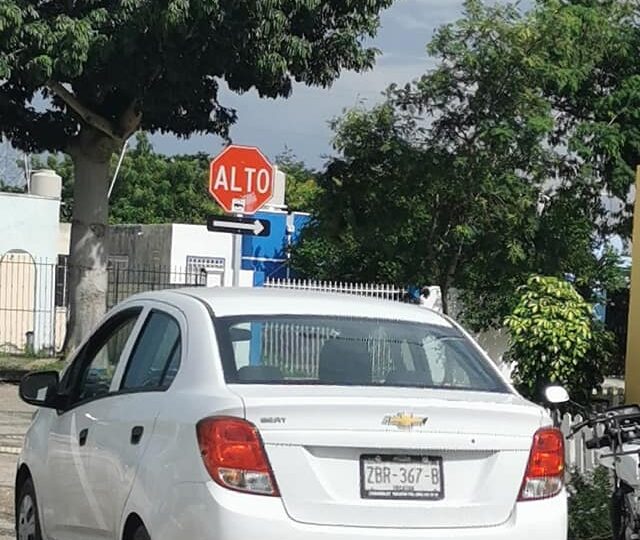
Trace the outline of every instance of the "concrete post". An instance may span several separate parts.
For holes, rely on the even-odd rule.
[[[634,206],[632,245],[631,285],[630,293],[626,363],[625,386],[625,399],[627,403],[640,403],[640,165],[636,175],[636,194]]]

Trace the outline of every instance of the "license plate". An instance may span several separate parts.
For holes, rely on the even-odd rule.
[[[360,460],[361,468],[361,494],[362,498],[385,499],[406,499],[439,500],[444,498],[442,457],[428,456],[384,455],[363,455]]]

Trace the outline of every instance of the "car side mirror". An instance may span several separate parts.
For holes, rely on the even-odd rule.
[[[544,395],[547,402],[553,405],[557,405],[566,403],[570,401],[570,397],[567,391],[564,387],[560,386],[550,386],[545,389]]]
[[[36,372],[28,374],[22,378],[19,388],[19,394],[21,399],[27,403],[38,407],[57,408],[57,394],[59,383],[59,376],[58,372],[52,371],[47,372]]]

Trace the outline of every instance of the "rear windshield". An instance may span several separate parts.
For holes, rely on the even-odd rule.
[[[248,317],[216,318],[215,323],[227,383],[239,384],[293,384],[343,386],[376,386],[451,389],[493,392],[509,392],[507,387],[469,341],[457,329],[424,324],[372,319],[313,317],[254,316]]]

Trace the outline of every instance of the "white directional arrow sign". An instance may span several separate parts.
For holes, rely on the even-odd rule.
[[[266,220],[262,220],[253,218],[231,217],[209,216],[207,223],[208,230],[214,232],[224,232],[243,235],[266,236],[270,235],[270,222]]]
[[[256,219],[251,223],[232,223],[224,221],[214,220],[212,224],[213,228],[235,232],[238,231],[245,231],[255,235],[258,235],[265,230],[265,228],[261,221]]]

